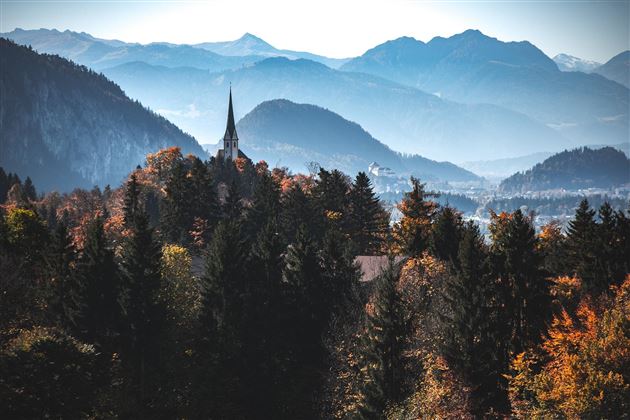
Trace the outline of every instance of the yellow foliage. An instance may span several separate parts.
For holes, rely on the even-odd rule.
[[[523,354],[517,356],[512,362],[513,375],[509,376],[511,397],[520,417],[559,415],[570,418],[610,418],[625,412],[630,412],[630,380],[629,376],[630,360],[630,275],[621,286],[612,288],[612,297],[604,297],[596,304],[586,297],[578,307],[574,318],[565,310],[554,319],[542,346],[543,355],[539,358],[546,361],[537,373],[533,373],[533,361],[539,356]]]

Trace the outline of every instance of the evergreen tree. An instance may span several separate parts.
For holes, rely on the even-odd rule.
[[[199,368],[195,380],[197,406],[193,410],[201,417],[235,418],[243,416],[244,394],[240,363],[242,361],[243,319],[245,287],[245,246],[238,224],[228,221],[220,221],[216,228],[206,251],[204,274],[201,278],[201,290],[202,296],[199,325],[199,341],[197,347],[197,364]]]
[[[367,324],[363,339],[360,357],[361,368],[365,375],[360,387],[360,400],[358,406],[358,417],[366,419],[380,419],[384,417],[383,412],[388,402],[396,400],[399,396],[399,389],[401,382],[401,355],[403,342],[406,332],[405,321],[399,294],[396,287],[400,272],[391,259],[389,265],[375,281],[373,296],[367,316]]]
[[[161,281],[160,270],[161,248],[158,242],[154,239],[152,230],[149,226],[147,213],[138,205],[137,200],[130,199],[130,203],[135,201],[136,207],[131,206],[126,209],[132,222],[129,226],[130,234],[124,241],[121,256],[125,321],[122,361],[128,378],[127,391],[130,397],[125,409],[137,414],[139,417],[146,418],[152,410],[157,410],[160,399],[158,394],[161,350],[165,311],[158,296]],[[131,180],[125,195],[130,198],[133,196],[133,183]]]
[[[85,236],[85,243],[78,258],[76,272],[78,281],[81,286],[81,294],[79,306],[79,312],[76,317],[79,336],[84,338],[86,342],[94,343],[108,351],[113,351],[117,348],[115,344],[119,329],[120,310],[119,297],[119,274],[114,259],[113,251],[109,247],[106,239],[101,216],[97,216],[88,224]]]
[[[316,247],[308,235],[306,228],[303,224],[298,230],[295,242],[289,245],[285,256],[283,278],[286,285],[285,308],[282,312],[280,321],[286,332],[286,341],[282,343],[286,376],[282,382],[285,388],[281,399],[289,404],[282,417],[313,417],[316,409],[316,396],[320,389],[323,366],[324,350],[321,337],[326,322],[325,315],[325,295]]]
[[[9,183],[9,179],[6,173],[2,167],[0,167],[0,204],[3,204],[6,200],[8,191],[10,187]]]
[[[504,308],[507,312],[504,317],[509,329],[509,338],[512,350],[518,352],[523,351],[528,345],[538,343],[550,317],[550,307],[549,282],[545,278],[541,269],[543,261],[531,217],[525,217],[519,209],[510,215],[502,214],[493,218],[493,222],[490,227],[493,242],[492,247],[492,257],[493,271],[500,281],[503,289]]]
[[[47,257],[50,277],[53,289],[51,298],[50,307],[58,321],[59,325],[66,331],[76,331],[76,317],[80,311],[81,293],[81,289],[76,277],[74,270],[76,261],[76,251],[64,222],[59,222],[51,238],[50,249]]]
[[[248,209],[246,217],[246,235],[251,238],[255,238],[259,231],[272,219],[274,223],[278,220],[280,209],[280,188],[276,181],[267,173],[263,173],[260,177],[254,193],[252,206]]]
[[[497,342],[495,334],[496,295],[495,284],[490,274],[483,239],[476,225],[469,223],[464,226],[453,275],[446,282],[441,293],[446,304],[447,312],[441,315],[442,328],[445,332],[445,339],[439,343],[441,352],[448,362],[450,367],[460,374],[466,384],[471,390],[470,410],[473,415],[480,418],[488,414],[490,410],[501,412],[507,410],[507,399],[501,374],[504,368],[500,363],[500,353],[497,353]]]
[[[30,177],[27,176],[23,186],[23,191],[26,197],[29,201],[36,201],[37,199],[37,194],[34,186]]]
[[[573,220],[569,222],[569,226],[567,230],[567,235],[568,257],[570,266],[573,272],[582,280],[585,291],[602,290],[603,287],[602,280],[597,272],[598,261],[597,236],[597,225],[594,219],[595,211],[590,208],[588,201],[585,198],[580,204]]]
[[[240,222],[242,215],[243,207],[241,202],[242,196],[240,192],[239,187],[237,182],[233,181],[230,185],[228,190],[228,194],[222,207],[223,217],[228,221],[236,222]]]
[[[298,229],[302,225],[307,226],[311,237],[318,243],[323,234],[323,215],[318,211],[317,206],[312,197],[306,194],[299,184],[289,190],[283,197],[280,221],[284,238],[287,244],[295,241]]]
[[[124,224],[126,228],[131,228],[134,226],[141,211],[140,200],[140,189],[137,180],[136,174],[132,172],[126,184],[123,205]]]
[[[219,217],[219,204],[212,177],[209,169],[207,165],[203,163],[200,159],[194,157],[190,172],[190,181],[191,195],[192,201],[188,204],[192,207],[190,208],[192,218],[199,218],[206,221],[211,229],[215,227]]]
[[[436,257],[444,261],[451,262],[456,262],[461,238],[462,234],[463,224],[461,213],[447,205],[437,211],[435,219],[431,231],[431,251]]]
[[[425,184],[420,183],[418,179],[411,177],[412,191],[405,193],[403,198],[398,208],[402,214],[400,222],[395,226],[393,234],[400,253],[408,255],[418,255],[427,249],[429,242],[431,227],[437,208],[437,203],[429,199],[439,196],[435,193],[425,191]]]
[[[356,298],[357,288],[361,275],[360,267],[355,263],[352,250],[352,247],[339,231],[335,230],[328,230],[323,241],[320,256],[322,268],[322,275],[324,299],[327,315],[340,311],[352,300]]]
[[[188,233],[192,227],[193,219],[190,206],[193,200],[189,181],[187,177],[188,172],[185,163],[181,161],[176,161],[173,165],[170,175],[166,183],[165,188],[166,195],[163,200],[160,210],[160,230],[165,240],[172,243],[181,243],[186,244],[190,241]]]
[[[365,172],[359,172],[352,186],[349,196],[349,206],[348,223],[350,236],[356,247],[355,251],[357,255],[372,255],[379,252],[386,230],[388,217],[381,205],[372,188],[371,182]]]
[[[601,285],[602,290],[607,290],[611,282],[618,283],[622,281],[627,273],[628,260],[624,255],[624,248],[628,248],[624,242],[623,231],[624,227],[623,218],[613,210],[609,203],[605,202],[600,208],[598,214],[600,221],[597,227],[597,242],[598,266],[597,275],[599,279],[596,283]]]

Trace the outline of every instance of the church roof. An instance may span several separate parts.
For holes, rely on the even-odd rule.
[[[228,115],[226,131],[224,136],[224,140],[238,140],[238,136],[236,130],[233,111],[232,98],[231,88],[230,86]]]

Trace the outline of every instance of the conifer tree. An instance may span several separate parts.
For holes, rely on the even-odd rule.
[[[228,221],[236,222],[240,222],[242,215],[243,206],[241,202],[242,198],[239,187],[237,182],[233,181],[230,185],[228,190],[228,194],[222,207],[223,217]]]
[[[447,205],[437,211],[435,219],[431,231],[431,250],[436,257],[444,261],[451,262],[456,262],[462,233],[463,223],[461,215],[458,211]]]
[[[23,186],[23,191],[27,199],[31,201],[36,201],[37,199],[37,195],[36,190],[30,177],[27,176]]]
[[[166,195],[162,202],[160,210],[160,230],[164,238],[168,241],[174,243],[188,243],[189,237],[188,233],[192,226],[193,220],[190,206],[193,200],[189,181],[187,177],[187,169],[184,162],[180,161],[176,161],[173,166],[165,187]]]
[[[360,269],[354,260],[352,247],[339,231],[333,229],[327,231],[322,243],[322,248],[320,255],[322,270],[322,278],[324,290],[324,300],[329,314],[335,312],[341,311],[352,299],[356,298],[357,288],[361,275]]]
[[[437,203],[429,199],[437,197],[436,193],[425,191],[425,184],[420,183],[418,179],[411,177],[412,191],[405,193],[403,198],[398,208],[402,214],[400,222],[394,227],[393,236],[400,253],[413,256],[421,254],[429,246],[430,231],[437,207]]]
[[[74,272],[76,260],[76,251],[64,222],[59,222],[51,238],[50,249],[47,256],[49,273],[50,279],[53,286],[52,297],[50,305],[60,326],[68,332],[76,330],[76,317],[80,310],[81,289]]]
[[[126,409],[138,413],[142,417],[150,416],[148,409],[157,409],[156,405],[159,398],[157,391],[159,384],[160,361],[165,311],[158,296],[161,279],[160,273],[161,247],[154,238],[153,231],[149,226],[148,216],[137,199],[132,196],[138,192],[134,188],[134,181],[130,180],[127,186],[126,197],[132,205],[126,209],[126,218],[132,221],[129,225],[130,233],[123,243],[121,258],[125,321],[122,360],[128,374],[131,403]]]
[[[209,169],[207,165],[203,163],[200,159],[194,157],[190,172],[190,180],[191,196],[192,200],[189,204],[191,207],[190,211],[193,218],[199,218],[206,221],[211,229],[215,227],[219,217],[219,204],[212,177]]]
[[[504,214],[493,217],[493,221],[490,227],[493,242],[491,250],[492,256],[493,271],[500,281],[503,289],[504,308],[507,312],[505,318],[509,327],[509,338],[513,351],[520,352],[528,345],[535,344],[540,341],[541,335],[550,316],[550,306],[549,283],[545,278],[541,269],[543,262],[531,217],[525,217],[519,209],[510,215]]]
[[[280,217],[280,221],[283,233],[286,243],[291,243],[295,241],[298,229],[301,225],[308,226],[309,233],[314,240],[318,242],[321,238],[323,229],[323,215],[318,212],[317,206],[312,197],[305,193],[299,184],[289,190],[283,197]]]
[[[206,252],[204,273],[201,279],[201,289],[202,297],[200,313],[197,352],[197,365],[199,369],[195,377],[196,399],[199,405],[194,409],[200,417],[234,418],[243,416],[243,399],[244,392],[241,367],[243,340],[243,318],[245,287],[245,246],[238,224],[225,220],[218,223]]]
[[[287,356],[283,362],[286,375],[283,381],[285,389],[281,398],[289,404],[284,416],[299,416],[310,417],[314,416],[315,398],[320,387],[324,351],[321,336],[325,323],[325,296],[317,252],[315,245],[308,235],[306,228],[303,224],[298,230],[295,242],[289,245],[285,257],[285,264],[283,272],[283,279],[286,286],[285,309],[282,313],[280,321],[286,332],[286,339],[282,344],[283,348],[282,353]]]
[[[446,304],[447,313],[441,315],[442,329],[446,332],[444,340],[439,343],[441,352],[453,369],[461,375],[465,383],[471,390],[471,399],[470,408],[473,415],[480,418],[485,416],[492,408],[496,412],[504,411],[507,407],[506,394],[501,386],[503,381],[501,374],[504,368],[500,363],[501,357],[497,350],[497,342],[494,333],[496,325],[496,296],[495,283],[490,275],[483,240],[476,225],[469,223],[462,227],[462,237],[453,274],[446,282],[441,293]]]
[[[84,337],[87,342],[94,343],[109,351],[116,350],[116,340],[119,330],[120,310],[119,295],[120,280],[118,270],[114,260],[114,255],[105,236],[102,217],[98,215],[88,224],[85,236],[85,244],[78,258],[76,271],[78,280],[81,286],[81,295],[77,317],[77,322],[80,336]]]
[[[360,358],[361,368],[365,376],[360,389],[360,400],[358,406],[358,417],[365,419],[380,419],[384,417],[383,412],[388,402],[394,401],[398,398],[401,376],[401,353],[406,330],[400,297],[396,287],[400,272],[391,259],[389,265],[375,281],[373,296],[367,316],[367,323],[362,345]]]
[[[273,219],[274,223],[278,220],[280,209],[280,189],[278,184],[269,174],[263,173],[259,178],[252,200],[253,202],[251,208],[248,209],[246,217],[246,234],[251,238],[255,238],[258,233],[269,221]]]
[[[349,194],[349,206],[348,223],[350,236],[356,247],[355,251],[357,255],[371,255],[378,252],[387,227],[387,216],[372,188],[371,182],[365,172],[359,172],[353,184]]]
[[[573,220],[569,222],[567,233],[568,259],[572,270],[582,281],[585,291],[602,290],[602,286],[600,277],[597,272],[598,259],[597,240],[597,225],[594,219],[595,211],[590,208],[588,201],[585,198],[580,204]]]

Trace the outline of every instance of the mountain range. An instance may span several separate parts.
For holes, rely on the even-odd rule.
[[[561,72],[554,61],[529,42],[503,42],[474,30],[469,30],[449,38],[437,37],[426,43],[407,37],[400,38],[380,45],[343,65],[342,70],[368,73],[436,94],[443,98],[467,104],[491,104],[522,113],[554,129],[576,145],[600,142],[607,143],[618,143],[627,140],[629,129],[630,90],[599,75],[579,72]],[[541,151],[533,147],[530,152]]]
[[[348,174],[355,174],[360,171],[367,171],[368,165],[374,161],[395,171],[397,175],[406,177],[413,175],[424,180],[435,179],[450,181],[477,181],[481,178],[449,162],[437,162],[415,155],[403,155],[392,150],[374,138],[360,126],[328,110],[310,104],[298,104],[285,100],[263,101],[237,123],[237,131],[241,139],[240,146],[249,156],[255,156],[256,160],[263,159],[275,166],[286,166],[299,171],[305,171],[305,163],[314,161],[323,167],[340,169]]]
[[[304,52],[278,49],[250,33],[234,41],[181,45],[165,43],[141,44],[95,38],[88,34],[69,31],[17,29],[4,35],[22,44],[32,45],[36,51],[58,54],[101,72],[121,86],[129,96],[140,101],[205,143],[215,143],[224,130],[226,93],[231,82],[235,92],[236,116],[245,115],[261,103],[279,98],[323,107],[358,124],[389,147],[407,154],[419,154],[435,160],[456,162],[505,159],[541,152],[555,152],[568,148],[596,143],[613,144],[627,142],[629,129],[628,114],[630,90],[595,73],[608,69],[608,77],[613,78],[627,71],[627,55],[621,54],[589,73],[559,71],[559,55],[555,62],[529,42],[502,42],[472,29],[445,39],[437,37],[426,43],[407,37],[386,42],[353,59],[333,59]],[[563,57],[577,66],[579,59]]]
[[[104,70],[107,76],[121,85],[131,97],[137,98],[191,133],[203,143],[216,143],[224,128],[225,100],[230,83],[233,89],[236,117],[243,115],[263,101],[275,99],[287,99],[294,102],[314,104],[328,109],[358,123],[374,136],[392,148],[405,153],[418,154],[437,160],[460,161],[474,159],[505,157],[550,147],[560,150],[570,146],[565,138],[552,129],[520,113],[493,105],[483,104],[459,104],[382,78],[361,73],[339,71],[309,60],[290,60],[280,57],[266,59],[244,68],[212,74],[194,68],[170,68],[139,63],[131,63]]]
[[[206,156],[196,140],[164,118],[146,109],[139,103],[128,98],[118,86],[101,75],[57,56],[42,55],[0,37],[0,166],[23,177],[30,176],[38,187],[44,190],[67,190],[77,186],[118,185],[135,166],[144,162],[146,154],[170,146],[181,146],[182,152]]]
[[[252,55],[266,57],[285,57],[291,59],[307,59],[324,64],[332,68],[338,68],[351,59],[347,58],[343,59],[331,58],[306,52],[277,49],[262,39],[250,33],[246,33],[240,38],[234,41],[216,42],[208,42],[196,44],[194,46],[219,54],[227,56],[245,56]]]

